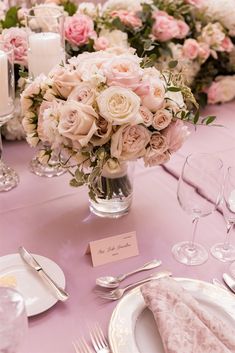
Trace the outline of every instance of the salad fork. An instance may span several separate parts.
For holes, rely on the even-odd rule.
[[[94,328],[90,331],[90,336],[93,347],[96,353],[111,353],[108,342],[101,328],[97,323]]]
[[[72,342],[74,348],[76,353],[94,353],[93,349],[92,351],[91,349],[87,343],[84,338],[83,338],[78,341],[76,340]]]
[[[123,288],[119,288],[111,291],[105,292],[96,290],[96,292],[98,295],[100,297],[104,299],[111,300],[117,300],[121,298],[127,290],[131,289],[141,284],[143,284],[149,281],[155,280],[159,279],[163,277],[170,276],[172,275],[172,273],[168,271],[164,271],[151,275],[151,276],[137,282],[131,284]]]

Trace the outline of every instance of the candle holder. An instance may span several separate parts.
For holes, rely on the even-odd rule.
[[[48,75],[55,65],[65,63],[65,52],[64,29],[64,16],[61,10],[52,6],[41,5],[32,8],[26,16],[26,24],[28,31],[28,56],[29,78],[32,80],[39,75],[42,74]],[[39,176],[48,177],[60,176],[67,171],[61,167],[56,155],[51,158],[50,164],[44,164],[40,163],[38,156],[35,156],[30,163],[30,171]]]
[[[29,76],[32,79],[43,73],[47,76],[54,66],[65,62],[65,52],[64,29],[64,16],[61,10],[52,6],[41,5],[31,8],[26,16],[26,25],[28,32],[28,58]]]
[[[8,45],[6,47],[5,43],[0,41],[0,98],[0,192],[4,191],[8,191],[17,186],[19,182],[19,178],[17,174],[14,170],[3,163],[2,158],[2,151],[3,149],[1,135],[1,127],[13,117],[14,109],[14,59],[13,48]]]

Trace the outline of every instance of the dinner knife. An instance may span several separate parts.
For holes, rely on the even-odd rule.
[[[223,276],[222,276],[225,283],[234,294],[235,292],[235,279],[230,276],[229,274],[225,273],[223,273]]]
[[[53,291],[56,296],[58,300],[65,301],[67,300],[69,296],[67,292],[55,283],[52,279],[45,271],[42,267],[32,255],[22,246],[20,247],[19,248],[19,253],[21,257],[27,265],[34,269],[37,274],[48,284]]]

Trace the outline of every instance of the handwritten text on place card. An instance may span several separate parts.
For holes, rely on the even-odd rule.
[[[136,235],[135,231],[123,234],[106,238],[99,240],[90,242],[89,247],[90,245],[91,258],[92,256],[92,262],[94,267],[108,263],[117,261],[134,256],[136,256],[139,254]]]

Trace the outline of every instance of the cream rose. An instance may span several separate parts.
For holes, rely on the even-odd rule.
[[[98,118],[97,114],[91,106],[80,103],[73,101],[67,101],[60,110],[60,118],[58,126],[58,130],[61,135],[71,140],[73,146],[80,147],[86,146],[97,129],[96,123],[96,119]]]
[[[157,130],[162,130],[166,128],[171,122],[173,116],[172,115],[167,109],[161,109],[154,114],[153,119],[152,126]]]
[[[125,33],[119,30],[113,30],[111,31],[104,29],[103,28],[99,34],[100,37],[106,38],[109,44],[108,45],[109,48],[115,47],[119,47],[127,49],[129,46],[128,41],[128,37],[127,33]]]
[[[52,79],[52,86],[55,91],[60,95],[65,98],[67,98],[74,88],[75,87],[77,86],[80,81],[80,76],[76,70],[72,70],[68,65],[64,66],[58,66],[53,69],[50,73],[49,75]]]
[[[144,70],[140,68],[140,63],[141,59],[136,56],[132,55],[121,55],[114,58],[107,63],[103,64],[103,71],[107,79],[107,84],[110,86],[118,86],[127,88],[136,89],[139,85],[144,72]]]
[[[134,123],[139,117],[140,99],[135,93],[128,89],[120,87],[109,87],[101,93],[97,100],[98,105],[101,116],[105,119],[110,122],[114,125],[120,125],[128,123]]]
[[[93,86],[88,82],[81,82],[74,88],[68,97],[68,100],[71,100],[79,102],[85,104],[91,105],[94,103],[96,95],[96,92]]]
[[[136,159],[145,155],[146,147],[150,140],[150,133],[147,128],[141,125],[131,125],[127,124],[120,127],[118,129],[112,136],[111,143],[111,156],[119,159],[120,160],[127,160]]]

